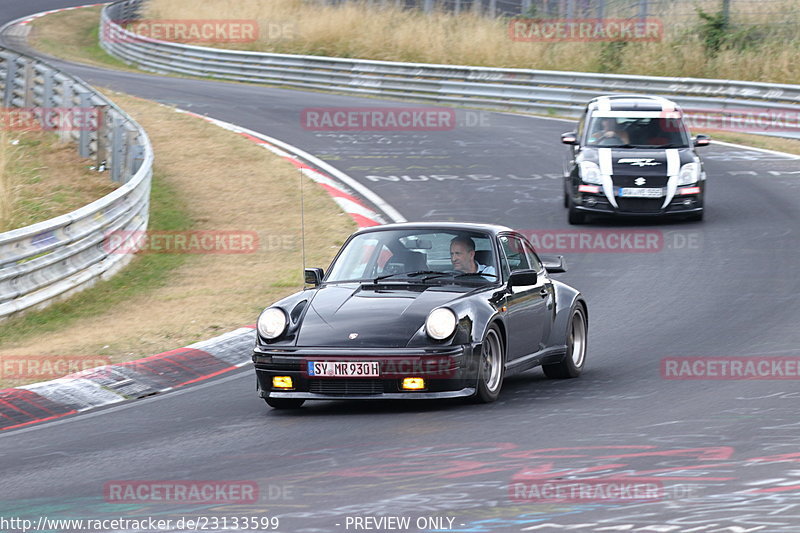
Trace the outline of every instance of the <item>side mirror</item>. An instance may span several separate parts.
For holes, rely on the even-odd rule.
[[[569,132],[561,134],[561,142],[564,144],[573,145],[577,144],[577,132]]]
[[[317,287],[321,284],[324,273],[323,269],[319,268],[304,268],[304,275],[305,283],[312,286]]]
[[[542,259],[542,263],[548,273],[563,273],[567,270],[565,261],[563,256],[559,255]]]
[[[693,144],[695,147],[706,146],[710,144],[711,139],[709,136],[702,134],[698,134],[693,140]]]
[[[535,285],[538,280],[537,272],[533,270],[519,270],[511,273],[508,282],[509,287],[522,286],[528,286]]]

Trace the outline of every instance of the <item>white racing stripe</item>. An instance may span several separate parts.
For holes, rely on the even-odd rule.
[[[680,156],[677,149],[666,149],[667,169],[667,174],[668,178],[666,196],[661,208],[663,209],[670,203],[674,196],[677,188],[678,175],[680,171]]]
[[[604,194],[614,208],[618,208],[618,205],[614,196],[614,190],[612,176],[613,172],[612,153],[612,148],[598,148],[598,163],[601,175],[601,182]]]

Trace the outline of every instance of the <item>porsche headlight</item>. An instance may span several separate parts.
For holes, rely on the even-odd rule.
[[[582,161],[579,165],[579,176],[583,182],[593,184],[602,184],[602,178],[599,167],[596,163],[589,161]]]
[[[258,332],[263,337],[267,339],[275,339],[284,333],[288,323],[286,314],[281,308],[272,307],[265,310],[260,316],[257,323]]]
[[[425,323],[425,328],[427,335],[436,340],[442,340],[450,336],[455,330],[457,323],[457,318],[454,312],[446,308],[439,308],[432,311],[428,316]]]
[[[692,162],[685,164],[681,167],[678,177],[678,181],[677,185],[687,185],[695,183],[699,180],[700,170],[699,164],[695,162]]]

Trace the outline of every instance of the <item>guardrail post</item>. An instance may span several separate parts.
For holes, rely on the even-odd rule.
[[[110,163],[111,169],[111,179],[115,182],[120,182],[120,179],[122,167],[121,148],[123,140],[123,125],[121,120],[115,112],[113,115],[112,113],[111,130],[111,159]]]
[[[107,168],[108,154],[108,147],[109,143],[108,136],[108,127],[107,123],[109,111],[109,105],[99,105],[94,107],[97,111],[97,147],[96,158],[98,169],[99,169],[105,164]]]
[[[73,100],[74,96],[73,87],[74,83],[70,80],[66,80],[61,83],[61,96],[58,106],[64,108],[73,106]],[[62,142],[68,142],[71,138],[71,132],[62,119],[59,123],[58,131],[59,133],[59,140]]]
[[[141,158],[141,152],[137,152],[136,147],[136,141],[138,134],[135,130],[128,127],[126,130],[125,139],[125,143],[126,149],[124,165],[125,171],[125,176],[132,176],[135,172],[137,159]]]
[[[43,80],[42,105],[43,108],[47,108],[54,107],[53,102],[54,97],[53,92],[53,81],[54,75],[50,69],[45,69],[42,74]]]
[[[90,142],[91,141],[89,128],[84,125],[80,125],[78,134],[79,154],[81,158],[87,158],[91,157]],[[91,98],[92,100],[92,95],[88,91],[82,90],[78,93],[79,95],[80,103],[79,107],[82,113],[87,113],[92,107]],[[63,111],[66,113],[72,113],[68,108]],[[76,121],[71,127],[77,127],[77,122]]]
[[[12,102],[18,66],[17,67],[16,56],[11,54],[7,55],[6,66],[5,89],[3,99],[3,107],[12,107]]]
[[[23,78],[24,107],[28,108],[33,107],[34,91],[35,81],[34,83],[35,73],[33,61],[30,61],[25,64]]]

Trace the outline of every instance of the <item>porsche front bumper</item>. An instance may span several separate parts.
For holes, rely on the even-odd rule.
[[[477,381],[477,356],[481,345],[462,345],[422,349],[380,349],[370,348],[348,349],[322,348],[287,348],[257,347],[253,355],[259,396],[263,398],[288,398],[314,400],[349,399],[436,399],[466,397],[474,395]],[[376,361],[380,363],[380,375],[376,377],[333,377],[309,375],[308,363],[317,361],[338,362]],[[421,390],[404,390],[401,386],[403,377],[419,377],[425,379],[425,388]],[[273,379],[276,375],[292,377],[292,389],[273,387]]]

